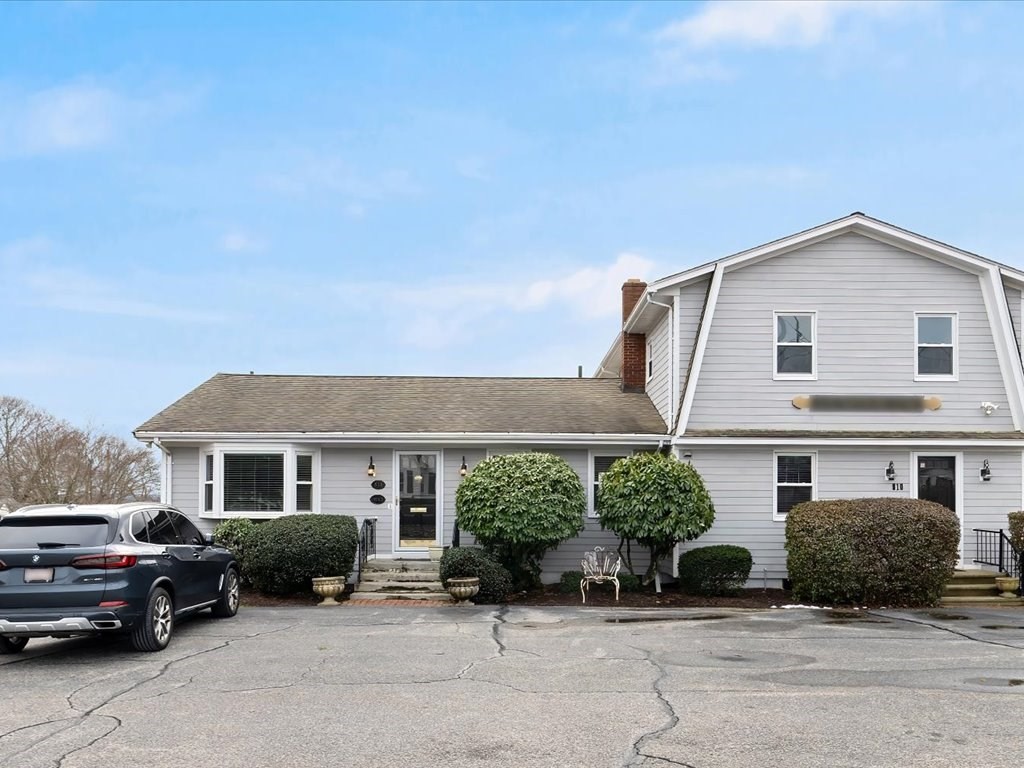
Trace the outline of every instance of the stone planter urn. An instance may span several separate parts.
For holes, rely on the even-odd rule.
[[[314,592],[323,598],[319,606],[330,605],[338,605],[337,596],[343,592],[345,587],[345,578],[338,576],[330,577],[315,577],[312,579]]]
[[[1020,586],[1020,579],[1013,577],[995,577],[996,585],[1000,592],[1000,597],[1009,598],[1013,598],[1017,597],[1017,592]]]
[[[466,604],[470,598],[476,595],[479,591],[479,577],[455,577],[447,579],[447,588],[452,597],[456,599],[460,604]]]

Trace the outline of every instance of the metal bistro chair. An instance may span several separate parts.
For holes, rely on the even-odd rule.
[[[606,552],[603,547],[595,547],[594,551],[589,551],[585,553],[581,563],[583,577],[580,585],[583,604],[585,602],[590,583],[603,583],[609,581],[615,585],[615,600],[619,601],[619,591],[620,587],[617,575],[621,566],[621,558],[616,552]]]

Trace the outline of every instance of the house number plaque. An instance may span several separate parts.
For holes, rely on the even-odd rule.
[[[370,497],[370,502],[376,505],[384,504],[386,501],[386,497],[380,494],[376,494]]]
[[[382,490],[387,486],[384,480],[377,479],[371,482],[371,487],[375,490]]]

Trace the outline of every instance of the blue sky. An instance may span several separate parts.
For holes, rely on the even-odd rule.
[[[1024,4],[857,2],[708,3],[422,4],[0,4],[0,394],[17,395],[79,424],[89,423],[123,434],[216,372],[466,375],[574,375],[578,363],[591,373],[617,332],[620,283],[627,277],[658,277],[858,210],[1010,264],[1024,267],[1024,48]]]

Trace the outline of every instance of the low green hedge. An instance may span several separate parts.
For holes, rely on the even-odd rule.
[[[911,605],[930,605],[937,602],[954,571],[958,558],[960,523],[955,512],[937,503],[913,499],[889,498],[866,498],[847,500],[812,501],[798,505],[789,512],[786,523],[787,566],[795,599],[836,603],[866,602],[874,604]]]
[[[687,551],[680,555],[678,562],[679,583],[682,590],[688,594],[713,596],[720,595],[733,595],[743,588],[749,576],[753,563],[751,553],[745,548],[732,545],[714,545]]]
[[[245,559],[244,572],[249,581],[261,592],[273,594],[288,594],[311,590],[311,578],[323,576],[341,576],[347,578],[353,571],[358,539],[358,532],[355,520],[351,516],[304,514],[285,516],[260,524],[244,538]]]
[[[1024,553],[1024,511],[1009,512],[1008,519],[1009,535],[1012,543],[1018,552]]]
[[[477,603],[500,603],[505,601],[513,588],[511,574],[497,559],[482,549],[473,547],[449,547],[443,553],[439,564],[441,581],[446,587],[448,578],[467,577],[478,577],[480,581],[480,590],[472,600]]]

